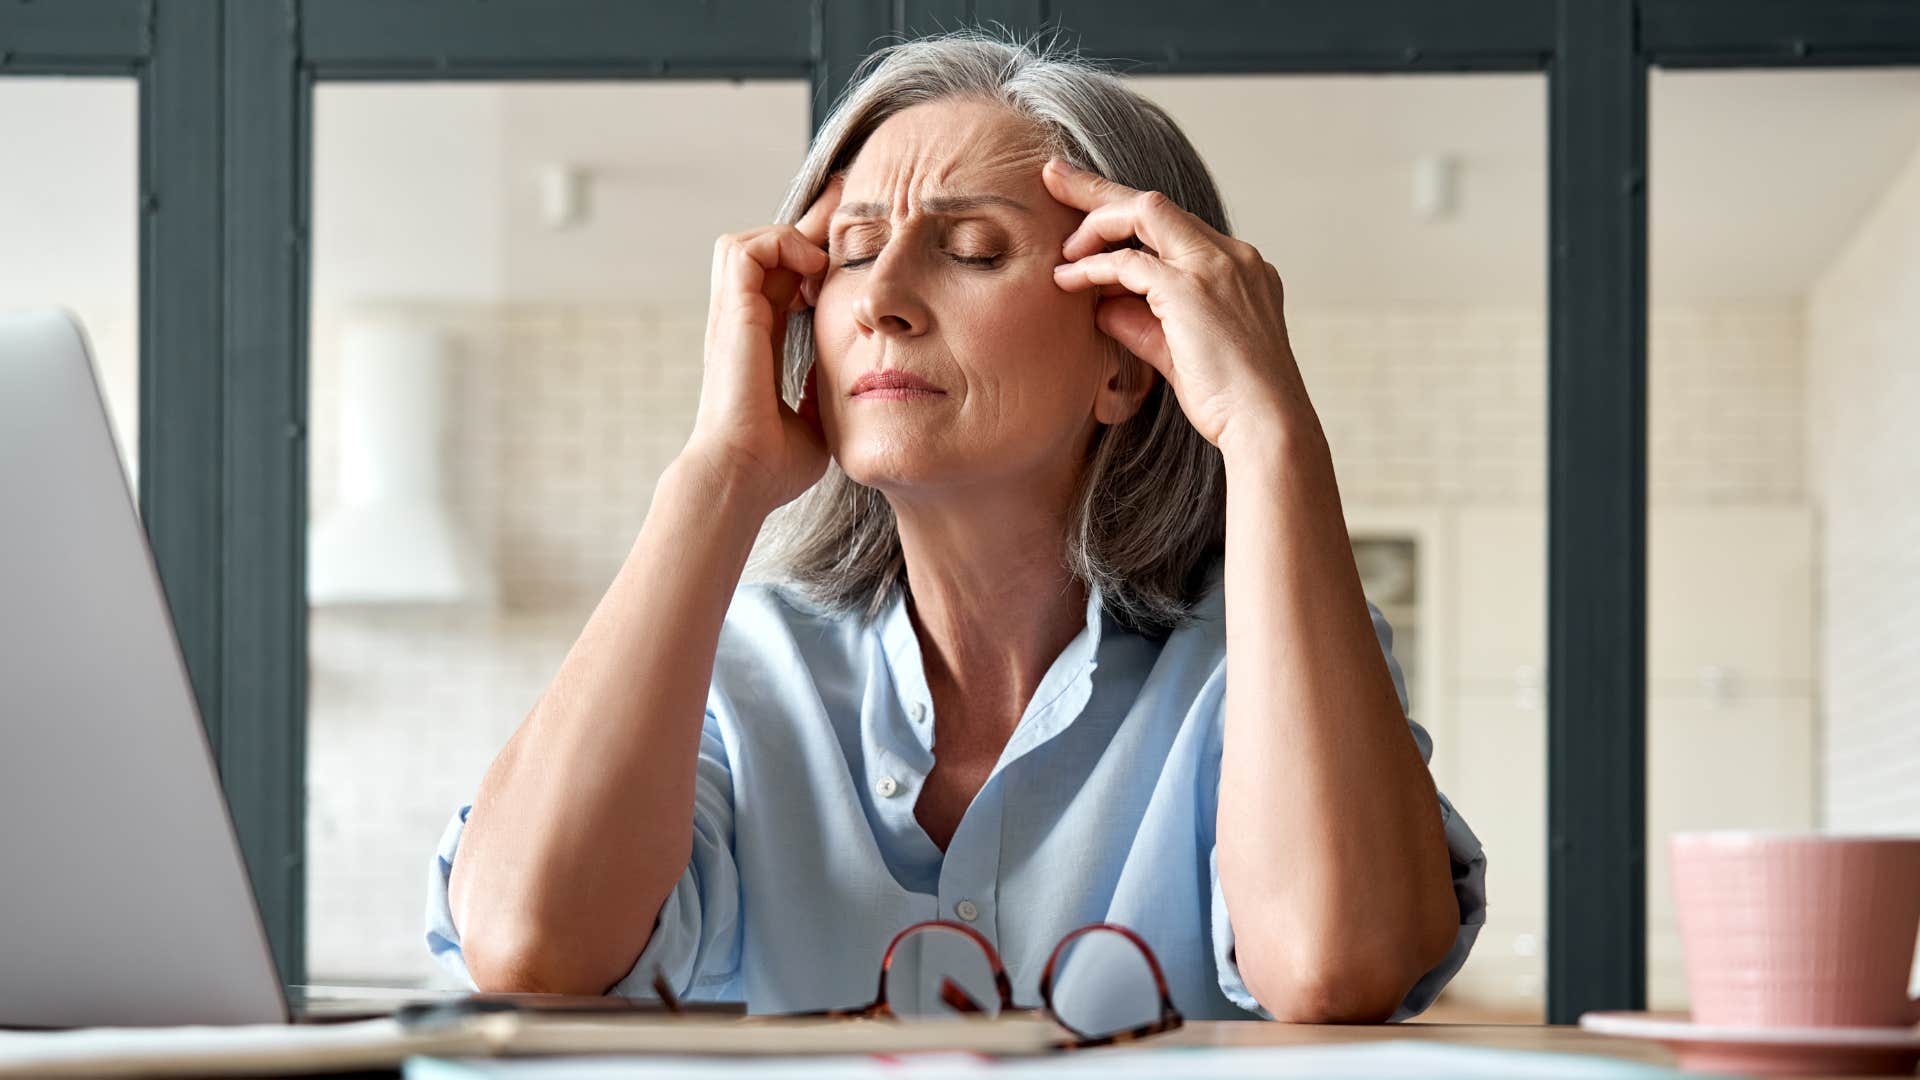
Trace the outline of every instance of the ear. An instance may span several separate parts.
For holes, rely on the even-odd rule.
[[[1135,415],[1152,389],[1158,374],[1147,364],[1116,343],[1109,350],[1102,368],[1102,382],[1096,393],[1094,415],[1098,422],[1111,426],[1122,424]]]

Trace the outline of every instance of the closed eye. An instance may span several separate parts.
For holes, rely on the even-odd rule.
[[[983,268],[991,268],[999,262],[1002,256],[998,255],[980,256],[970,256],[950,255],[955,261],[967,265]],[[851,259],[843,261],[842,268],[856,268],[873,262],[878,256],[869,256],[859,259]]]

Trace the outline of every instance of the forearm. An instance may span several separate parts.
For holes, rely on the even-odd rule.
[[[469,971],[481,988],[601,993],[626,972],[649,939],[657,912],[686,866],[691,854],[695,767],[720,626],[766,512],[754,498],[731,487],[719,471],[685,458],[665,471],[631,552],[539,701],[485,773],[468,819],[448,888]]]
[[[1384,1020],[1415,980],[1443,956],[1457,925],[1447,850],[1434,786],[1413,739],[1367,612],[1324,439],[1310,415],[1300,425],[1276,425],[1257,442],[1227,449],[1228,491],[1225,573],[1228,672],[1217,836],[1220,881],[1234,922],[1238,965],[1257,999],[1284,1019]]]

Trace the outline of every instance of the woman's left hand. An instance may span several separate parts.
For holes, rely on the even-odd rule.
[[[1042,169],[1044,185],[1059,202],[1087,212],[1083,221],[1062,245],[1064,262],[1054,269],[1055,282],[1066,291],[1106,285],[1096,311],[1096,325],[1164,376],[1190,422],[1216,447],[1243,431],[1276,434],[1290,425],[1315,422],[1288,338],[1283,312],[1283,286],[1277,270],[1251,244],[1222,234],[1160,192],[1131,189],[1055,158]],[[1102,251],[1104,245],[1135,238],[1147,247]]]

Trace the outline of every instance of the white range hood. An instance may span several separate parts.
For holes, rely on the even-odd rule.
[[[496,586],[476,546],[455,520],[446,500],[444,440],[448,402],[449,344],[445,336],[431,329],[394,323],[363,322],[350,325],[342,335],[339,362],[339,443],[338,502],[310,528],[308,539],[307,595],[311,605],[493,603]]]

